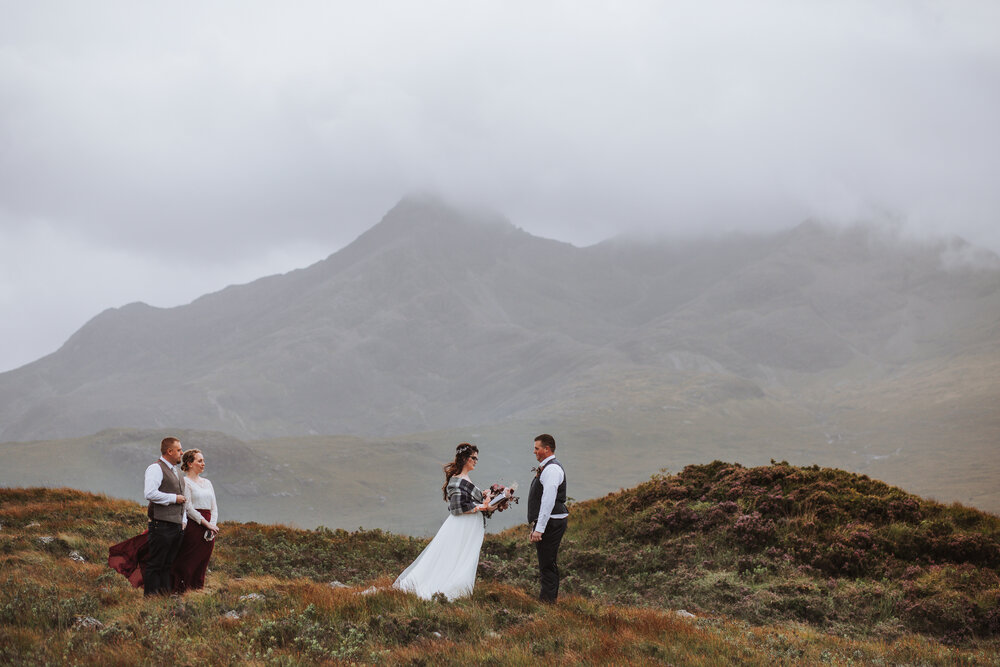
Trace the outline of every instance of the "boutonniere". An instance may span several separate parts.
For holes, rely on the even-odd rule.
[[[540,477],[541,472],[543,467],[539,466],[535,466],[531,468],[531,472],[534,473],[535,478],[536,477]]]

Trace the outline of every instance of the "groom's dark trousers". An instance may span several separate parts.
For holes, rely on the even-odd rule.
[[[541,589],[539,599],[544,602],[556,602],[559,588],[559,572],[557,561],[559,547],[567,526],[567,518],[551,519],[547,522],[545,530],[540,541],[535,543],[540,573]]]
[[[168,594],[172,591],[171,572],[172,566],[183,540],[183,529],[182,524],[163,520],[151,519],[149,523],[148,556],[143,572],[144,595],[150,595],[159,593]]]

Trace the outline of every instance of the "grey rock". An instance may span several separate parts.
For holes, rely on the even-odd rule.
[[[95,618],[87,616],[77,616],[73,626],[74,628],[93,629],[100,629],[104,627],[104,624]]]

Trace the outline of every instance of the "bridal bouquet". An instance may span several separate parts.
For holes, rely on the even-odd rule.
[[[510,507],[510,503],[518,503],[519,498],[513,495],[518,487],[516,481],[508,487],[498,483],[492,484],[489,488],[489,492],[491,499],[488,504],[490,509],[483,514],[488,517],[492,516],[494,511],[503,511]],[[510,495],[506,494],[509,489]]]

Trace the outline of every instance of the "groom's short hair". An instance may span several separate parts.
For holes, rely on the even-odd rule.
[[[167,454],[167,452],[174,443],[181,442],[175,437],[166,437],[161,442],[161,455]]]
[[[556,446],[554,437],[546,433],[536,436],[535,441],[537,442],[541,442],[543,446],[545,446],[551,450],[555,452]]]

